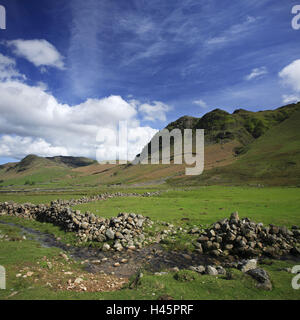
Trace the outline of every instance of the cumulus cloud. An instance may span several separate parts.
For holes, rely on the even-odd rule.
[[[60,69],[64,69],[64,64],[62,56],[53,45],[44,39],[40,39],[26,40],[19,39],[15,40],[7,41],[7,45],[13,49],[14,54],[18,56],[26,59],[32,63],[37,67],[41,67],[41,69],[44,73],[46,67],[54,67]]]
[[[296,103],[300,101],[300,95],[296,95],[292,94],[290,95],[283,95],[282,98],[283,103],[286,104]]]
[[[69,155],[67,149],[63,147],[56,147],[47,142],[41,138],[23,137],[17,136],[3,135],[0,139],[0,156],[5,155],[5,157],[10,157],[20,159],[24,157],[24,155],[31,154],[37,154],[41,156],[52,156],[61,155],[65,156]]]
[[[45,156],[63,155],[84,156],[94,158],[99,155],[104,157],[96,160],[113,160],[116,149],[111,148],[111,141],[101,140],[101,136],[105,137],[106,132],[117,133],[119,121],[126,121],[128,128],[128,159],[132,160],[149,141],[158,130],[152,128],[148,126],[141,126],[138,117],[139,102],[129,102],[118,96],[110,96],[99,99],[89,99],[78,105],[71,105],[59,103],[53,95],[47,92],[47,86],[42,83],[32,86],[13,78],[19,75],[12,72],[10,76],[0,80],[0,157],[9,157],[20,159],[30,153]],[[11,65],[13,71],[18,72],[14,69],[15,65],[13,59],[0,55],[0,64]],[[164,107],[162,103],[157,102],[153,105]]]
[[[267,69],[265,68],[267,67],[261,67],[259,68],[254,68],[249,75],[248,75],[244,78],[249,81],[262,76],[268,73]]]
[[[204,100],[201,99],[193,101],[193,103],[199,106],[201,106],[199,107],[206,109],[204,108],[208,108],[208,106],[206,102]]]
[[[157,120],[162,121],[166,121],[166,113],[172,109],[170,106],[162,102],[158,101],[154,101],[151,105],[151,103],[145,103],[140,105],[139,108],[139,112],[143,113],[144,119],[144,120],[151,121],[155,121]],[[140,103],[138,102],[134,101],[136,102],[134,103]]]
[[[282,80],[285,85],[289,87],[296,92],[300,92],[300,59],[294,61],[279,72],[279,76]]]
[[[0,53],[0,81],[3,81],[15,79],[24,80],[26,79],[25,75],[20,74],[16,68],[16,61],[12,58],[5,56]]]

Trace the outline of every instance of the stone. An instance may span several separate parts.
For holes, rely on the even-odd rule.
[[[210,265],[206,267],[206,273],[209,275],[215,276],[218,275],[218,272],[216,268],[212,266],[211,267]]]
[[[236,222],[235,223],[239,221],[239,217],[238,212],[233,212],[230,217],[230,221],[232,222]]]
[[[83,282],[83,279],[79,277],[75,279],[74,283],[77,284],[81,284],[79,283]]]
[[[123,249],[123,247],[121,243],[116,243],[114,246],[114,248],[118,251],[122,251]]]
[[[209,237],[215,237],[216,235],[215,231],[212,229],[208,232]]]
[[[109,251],[110,249],[110,245],[106,243],[104,243],[102,249],[102,251],[106,252],[104,251]]]
[[[211,252],[210,250],[210,255],[214,256],[215,257],[219,257],[221,255],[221,251],[219,250],[212,250]]]
[[[118,239],[123,239],[124,237],[121,233],[117,231],[115,234],[115,237]]]
[[[239,265],[239,269],[243,272],[245,273],[249,271],[249,270],[256,269],[257,267],[257,261],[256,259],[253,259],[249,260],[243,260]]]
[[[217,250],[220,249],[220,244],[217,242],[213,242],[211,247],[213,250]]]
[[[216,230],[220,230],[221,229],[221,225],[219,223],[215,223],[214,226],[215,231]]]
[[[197,242],[203,243],[208,241],[210,239],[206,236],[200,236],[197,240]]]
[[[192,230],[188,233],[193,234],[199,233],[200,229],[199,231],[199,228],[195,227],[196,228],[190,229]]]
[[[205,273],[206,268],[204,266],[200,265],[196,267],[194,267],[194,269],[195,271],[201,274]]]
[[[219,275],[226,275],[226,270],[221,266],[217,266],[216,269]]]
[[[202,243],[196,242],[192,244],[198,249],[202,250],[202,245],[200,244]]]
[[[230,242],[234,241],[236,238],[236,237],[232,232],[228,232],[226,235],[226,240]]]
[[[248,274],[257,281],[258,281],[258,283],[257,287],[262,289],[265,290],[272,290],[272,284],[269,277],[268,273],[263,269],[259,268],[255,268],[257,269],[252,269],[246,272]]]
[[[191,256],[187,254],[183,254],[182,257],[187,260],[192,260],[192,257]]]
[[[105,234],[109,239],[113,240],[115,238],[115,234],[111,228],[107,229],[107,230]]]
[[[291,254],[296,256],[299,255],[300,255],[300,248],[298,247],[294,247],[292,248],[291,248],[290,252]]]
[[[226,244],[225,247],[226,250],[232,250],[233,248],[233,244]]]

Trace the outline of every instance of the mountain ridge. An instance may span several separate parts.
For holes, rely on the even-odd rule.
[[[298,133],[300,125],[300,103],[285,106],[272,110],[265,110],[256,112],[243,109],[237,109],[232,113],[219,109],[214,109],[200,118],[185,115],[170,123],[165,128],[170,129],[205,129],[205,164],[204,173],[199,176],[185,176],[185,165],[134,165],[130,164],[124,165],[109,165],[99,164],[94,160],[82,157],[69,157],[59,156],[42,158],[34,155],[29,155],[17,163],[10,163],[0,166],[0,186],[21,185],[25,183],[27,178],[39,183],[78,185],[84,184],[89,186],[149,183],[153,181],[162,183],[166,181],[171,184],[212,184],[235,183],[239,184],[256,183],[269,181],[270,184],[297,185],[300,181],[300,159],[299,146],[300,137]],[[281,152],[286,146],[290,146],[288,152]],[[254,157],[258,165],[253,166]],[[293,174],[293,169],[297,173],[296,178]],[[295,141],[289,141],[293,136]],[[271,150],[269,155],[265,150]],[[283,142],[276,145],[279,140]],[[268,137],[272,132],[272,138]]]

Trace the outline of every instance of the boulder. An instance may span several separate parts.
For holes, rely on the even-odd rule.
[[[258,282],[257,287],[262,289],[265,290],[272,290],[272,284],[270,280],[270,278],[268,274],[265,270],[260,268],[255,268],[257,269],[252,269],[247,272],[247,274],[248,274]]]
[[[215,276],[218,275],[218,272],[216,268],[212,266],[208,265],[206,268],[206,274]]]
[[[244,260],[239,263],[238,267],[241,271],[245,273],[249,271],[249,270],[256,269],[257,267],[257,261],[256,259],[253,259],[249,260]]]

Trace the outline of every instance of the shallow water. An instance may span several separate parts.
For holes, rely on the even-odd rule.
[[[104,252],[97,248],[68,246],[65,244],[59,241],[52,235],[12,223],[0,221],[0,223],[19,228],[23,234],[39,243],[44,247],[52,247],[59,248],[65,251],[74,259],[78,261],[87,261],[85,267],[87,271],[95,273],[102,272],[110,274],[113,272],[116,275],[124,277],[129,277],[142,268],[152,272],[158,272],[164,269],[175,267],[180,269],[187,268],[192,265],[196,266],[206,264],[212,262],[210,258],[203,255],[196,254],[190,255],[191,259],[188,259],[184,256],[185,252],[166,251],[158,244],[151,245],[134,251],[112,252]],[[100,262],[95,260],[101,260],[106,257],[108,261]],[[128,263],[121,263],[121,259],[127,259]],[[116,262],[120,263],[120,267],[113,267]]]
[[[140,269],[144,269],[150,272],[158,272],[167,269],[177,267],[180,269],[186,269],[191,266],[207,265],[212,264],[219,264],[217,260],[206,255],[196,254],[190,254],[188,259],[185,255],[187,252],[173,251],[165,251],[159,244],[155,244],[133,251],[111,252],[104,252],[97,248],[85,247],[79,247],[69,246],[59,241],[52,235],[35,230],[30,228],[7,222],[0,221],[0,223],[19,228],[23,234],[38,242],[44,247],[50,248],[52,247],[59,248],[65,251],[76,261],[83,261],[85,265],[85,270],[92,273],[98,273],[103,272],[107,274],[114,274],[120,277],[129,277],[137,273]],[[280,258],[280,260],[288,260],[298,262],[300,261],[300,257],[288,255]],[[127,263],[121,263],[121,259],[127,259]],[[113,265],[120,262],[120,266],[116,267]],[[100,261],[104,258],[108,258],[105,262]]]

